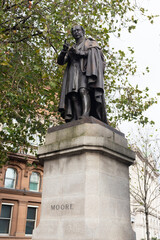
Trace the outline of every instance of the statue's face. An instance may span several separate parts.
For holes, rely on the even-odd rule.
[[[84,36],[83,30],[82,30],[81,26],[74,26],[72,29],[72,34],[75,39],[78,39]]]

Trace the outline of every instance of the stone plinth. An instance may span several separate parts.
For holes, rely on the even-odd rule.
[[[33,231],[33,240],[136,240],[135,235],[131,227],[130,214],[129,187],[129,172],[128,167],[134,162],[134,153],[127,148],[127,143],[123,134],[98,121],[91,117],[85,120],[80,120],[73,123],[65,124],[60,127],[50,129],[46,137],[45,145],[39,148],[39,158],[44,161],[44,169],[41,218],[39,226]]]

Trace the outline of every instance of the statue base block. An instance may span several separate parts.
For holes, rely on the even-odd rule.
[[[135,234],[131,227],[130,211],[129,188],[129,172],[128,167],[134,162],[134,153],[127,148],[127,142],[123,134],[99,121],[92,117],[65,124],[61,126],[49,129],[46,139],[45,145],[39,148],[39,158],[44,161],[44,170],[41,217],[39,226],[33,232],[33,240],[135,240]]]

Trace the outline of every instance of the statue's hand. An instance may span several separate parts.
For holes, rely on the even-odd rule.
[[[76,51],[75,53],[76,50],[74,46],[72,46],[69,50],[69,54],[71,58],[75,57],[76,55]]]
[[[89,54],[88,53],[87,51],[79,50],[75,48],[70,49],[72,50],[72,53],[78,57],[82,57],[80,58],[85,57]]]
[[[70,52],[75,53],[75,49],[76,50],[74,46],[73,46],[70,48]]]
[[[75,55],[80,55],[80,51],[78,50],[73,46],[70,50],[71,53]]]
[[[64,41],[63,49],[64,51],[68,51],[69,47],[69,43],[68,45],[67,40]]]

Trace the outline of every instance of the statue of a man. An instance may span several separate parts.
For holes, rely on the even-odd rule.
[[[62,87],[61,97],[59,106],[59,110],[62,116],[65,120],[67,122],[74,120],[80,119],[85,117],[92,116],[106,123],[107,123],[106,117],[104,95],[104,70],[105,66],[104,57],[102,52],[99,46],[96,41],[90,38],[88,39],[85,38],[85,32],[82,26],[75,26],[70,30],[76,42],[73,46],[69,48],[69,45],[65,42],[63,46],[63,49],[59,55],[57,60],[58,64],[63,65],[67,62],[67,65],[64,76]]]

